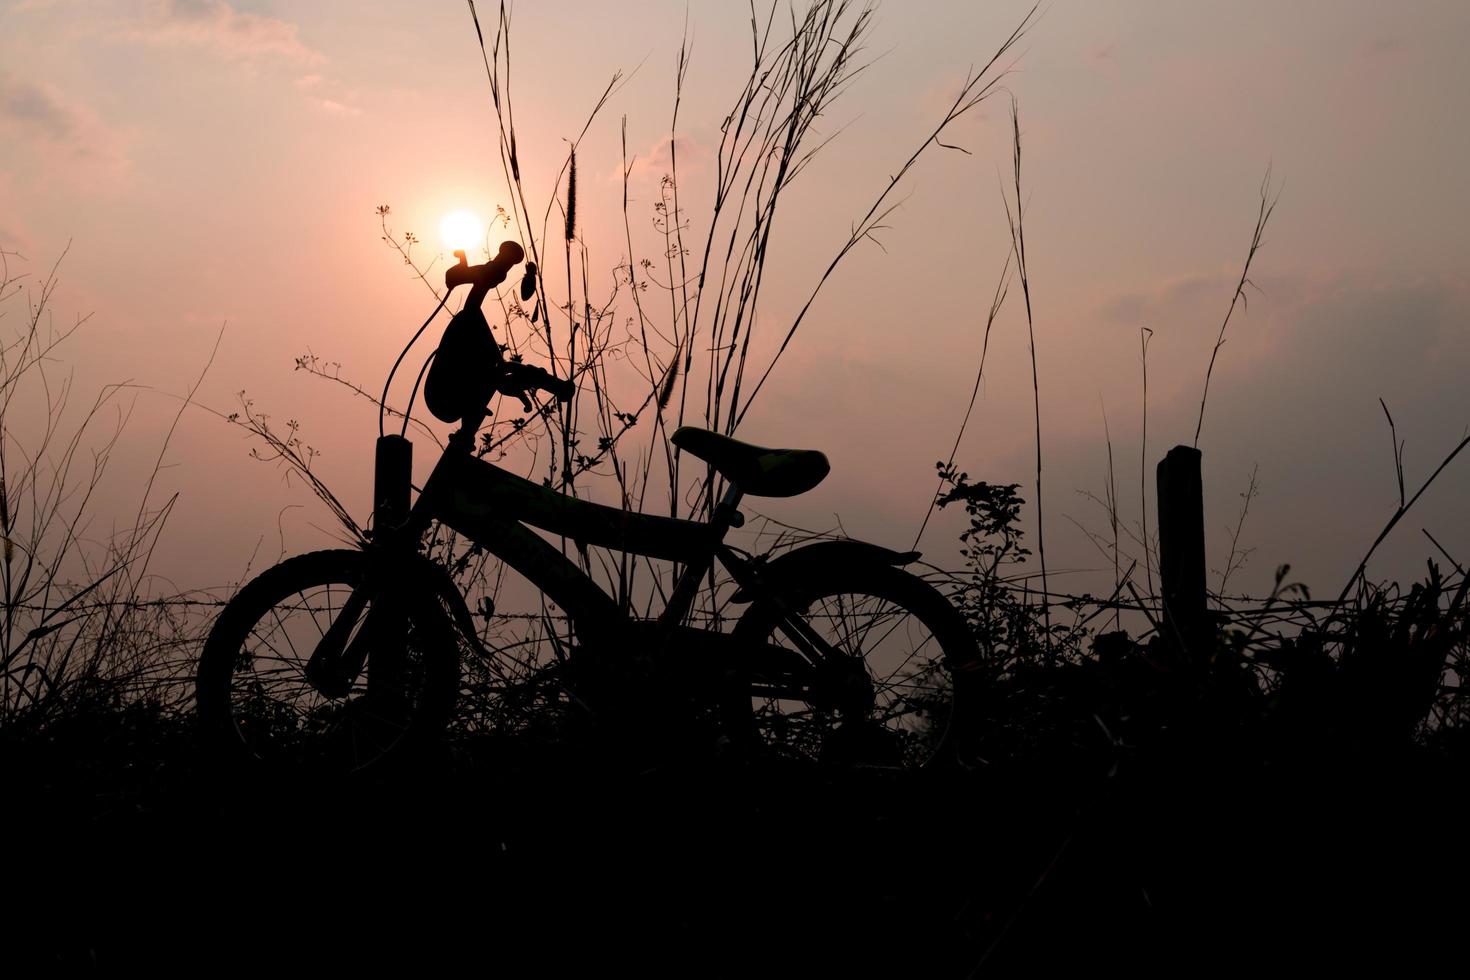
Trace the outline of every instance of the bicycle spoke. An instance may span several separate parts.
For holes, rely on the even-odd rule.
[[[885,676],[882,682],[887,682],[891,677],[910,663],[929,642],[934,637],[930,637],[914,648],[902,662]]]
[[[285,636],[287,644],[291,647],[292,654],[299,662],[301,659],[300,655],[296,650],[289,634],[276,609],[272,608],[271,612],[282,632]]]
[[[902,602],[879,593],[841,591],[811,596],[800,616],[812,633],[838,654],[861,665],[871,701],[864,711],[841,670],[781,678],[795,693],[807,687],[832,710],[820,710],[813,704],[785,697],[761,699],[757,690],[752,704],[757,726],[768,746],[781,753],[820,762],[834,746],[844,757],[863,764],[912,766],[926,759],[946,730],[950,716],[946,706],[952,690],[941,643],[924,616]],[[783,631],[772,631],[767,641],[791,648]],[[848,733],[834,743],[833,736],[841,732]]]
[[[313,625],[316,627],[321,637],[325,637],[325,632],[317,618],[316,610],[312,608],[304,595],[302,597],[307,611],[311,617]],[[326,601],[329,625],[332,620],[331,611],[331,585],[326,586]]]

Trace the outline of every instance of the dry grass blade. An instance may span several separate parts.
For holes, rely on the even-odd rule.
[[[1121,591],[1118,504],[1113,448],[1106,409],[1100,398],[1100,405],[1104,422],[1108,464],[1108,477],[1106,503],[1112,538],[1111,551],[1114,575],[1114,594]],[[1115,613],[1114,625],[1116,630],[1120,625],[1119,616]]]
[[[1010,277],[1010,265],[1011,257],[1008,252],[997,286],[987,313],[982,338],[982,348],[976,375],[971,394],[954,442],[944,467],[952,467],[972,413],[983,380],[992,328],[1007,295]],[[934,510],[938,498],[937,493],[930,503],[910,550],[916,550]]]
[[[1040,4],[1031,9],[980,70],[968,76],[950,107],[931,133],[897,170],[860,220],[853,226],[850,236],[838,250],[792,322],[775,353],[738,412],[732,410],[733,420],[726,431],[732,431],[737,427],[795,335],[822,289],[840,263],[859,242],[871,238],[892,212],[894,206],[887,204],[891,195],[930,146],[937,144],[947,128],[993,95],[1006,70],[991,76],[991,72],[1033,26]]]
[[[1384,399],[1380,396],[1379,401],[1389,425],[1395,472],[1399,494],[1400,506],[1405,503],[1405,489],[1403,459],[1404,450],[1406,443],[1398,439],[1394,421]]]
[[[1337,600],[1337,604],[1342,604],[1364,573],[1369,561],[1379,546],[1424,493],[1457,456],[1470,444],[1470,436],[1466,436],[1445,457],[1411,498],[1400,504],[1385,526],[1375,539],[1344,586]]]
[[[1147,448],[1148,418],[1148,344],[1154,332],[1150,328],[1140,327],[1142,391],[1141,425],[1140,476],[1140,537],[1142,541],[1144,554],[1143,558],[1149,595],[1154,593],[1151,570],[1153,565],[1150,556],[1147,512],[1147,472],[1148,452]]]
[[[1197,449],[1202,427],[1208,390],[1218,353],[1225,341],[1226,330],[1237,304],[1246,305],[1245,289],[1253,284],[1249,278],[1251,264],[1262,243],[1263,233],[1279,197],[1279,191],[1273,194],[1271,187],[1271,168],[1268,167],[1260,188],[1260,199],[1257,218],[1250,245],[1241,274],[1222,324],[1208,364],[1203,387],[1198,421],[1193,446]]]
[[[1039,383],[1034,326],[1024,235],[1024,199],[1022,194],[1021,175],[1022,144],[1019,123],[1018,103],[1013,95],[1011,102],[1011,110],[1013,129],[1013,186],[1015,209],[1012,214],[1010,203],[1003,194],[1015,260],[1024,298],[1031,366],[1035,428],[1037,547],[1041,578],[1041,596],[1048,649],[1051,643],[1050,595],[1044,538],[1042,441],[1040,412]]]
[[[47,375],[58,348],[89,319],[83,316],[61,332],[48,327],[60,261],[29,296],[25,322],[15,340],[0,345],[0,525],[4,538],[4,561],[0,571],[0,723],[14,721],[23,711],[38,724],[88,697],[178,697],[182,671],[176,651],[194,635],[203,618],[170,620],[171,634],[151,633],[143,592],[148,566],[178,495],[150,509],[150,497],[184,407],[190,405],[204,374],[188,388],[145,481],[132,524],[100,538],[92,530],[103,480],[134,406],[115,404],[136,385],[107,384],[73,424],[70,411],[71,379],[57,383]],[[8,302],[23,294],[6,253],[0,267],[0,302]],[[96,431],[109,408],[117,412],[112,431]]]
[[[1231,534],[1231,546],[1224,569],[1221,574],[1220,595],[1224,596],[1230,576],[1242,567],[1254,549],[1240,549],[1239,544],[1240,536],[1248,514],[1251,502],[1259,492],[1258,475],[1259,466],[1253,466],[1246,490],[1242,493],[1243,503],[1237,522]]]

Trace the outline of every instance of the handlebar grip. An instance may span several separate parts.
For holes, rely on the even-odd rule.
[[[538,366],[515,363],[506,363],[506,383],[503,389],[512,389],[506,393],[522,393],[529,389],[539,389],[549,392],[560,401],[565,402],[573,398],[576,392],[575,385],[570,378],[564,379],[556,377]]]
[[[460,285],[470,284],[473,288],[468,302],[477,305],[488,290],[504,281],[510,269],[524,259],[525,253],[518,243],[508,240],[502,242],[498,254],[485,264],[474,266],[469,265],[464,251],[460,250],[453,253],[459,261],[445,271],[445,287],[452,290]]]
[[[513,266],[523,261],[525,254],[521,246],[514,241],[507,240],[502,242],[497,255],[484,266],[480,282],[488,288],[498,285],[504,281]]]

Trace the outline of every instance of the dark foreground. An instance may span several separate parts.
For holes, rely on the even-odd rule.
[[[154,971],[466,969],[482,974],[973,976],[1078,970],[1187,974],[1223,969],[1425,968],[1463,958],[1470,812],[1462,803],[1465,771],[1443,755],[1410,750],[1383,757],[1317,754],[1247,763],[1201,748],[1106,759],[1061,757],[1006,769],[916,776],[665,760],[635,765],[599,746],[554,750],[464,742],[431,761],[344,782],[223,773],[198,751],[184,722],[148,732],[93,719],[84,751],[56,732],[41,740],[6,738],[6,960],[34,971]]]

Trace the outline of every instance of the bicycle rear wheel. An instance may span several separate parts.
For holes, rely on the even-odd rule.
[[[749,685],[752,733],[763,750],[778,757],[833,765],[917,769],[952,756],[961,736],[967,684],[978,665],[978,652],[964,619],[940,593],[915,575],[888,565],[859,563],[795,577],[775,585],[781,600],[757,599],[741,617],[733,633],[745,655],[744,680]],[[815,637],[831,652],[817,665],[802,651]]]
[[[228,750],[254,761],[343,772],[354,771],[437,738],[446,726],[459,679],[457,635],[447,615],[431,597],[414,595],[380,596],[350,604],[349,599],[366,578],[370,557],[361,551],[332,550],[300,555],[268,569],[241,589],[220,614],[202,651],[196,682],[197,711],[207,734]],[[334,625],[363,662],[328,693],[307,676],[307,662]]]

